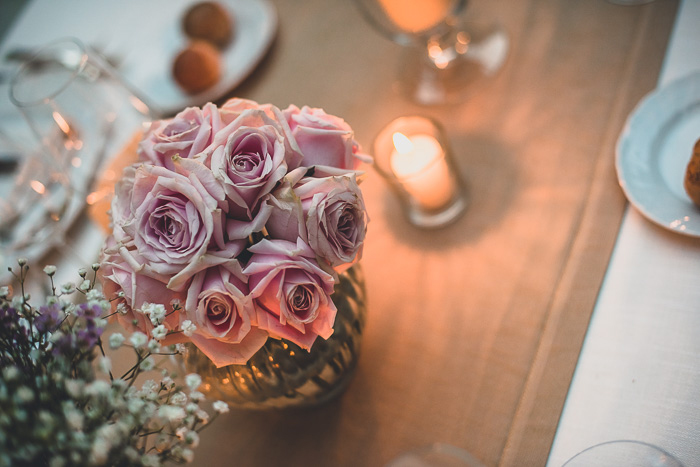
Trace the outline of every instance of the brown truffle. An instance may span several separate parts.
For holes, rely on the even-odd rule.
[[[226,9],[220,3],[210,1],[196,3],[188,9],[183,18],[182,25],[185,34],[192,39],[204,40],[212,44],[221,49],[225,48],[231,40],[233,29],[233,21],[232,17]]]
[[[700,139],[694,144],[693,152],[687,167],[684,182],[684,187],[688,195],[696,205],[700,206]]]
[[[221,76],[221,60],[220,55],[217,49],[209,43],[204,41],[193,41],[176,56],[173,65],[173,77],[180,87],[186,92],[190,94],[194,94],[205,90],[217,83]]]

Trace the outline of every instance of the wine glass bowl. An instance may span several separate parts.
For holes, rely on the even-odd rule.
[[[632,440],[614,440],[601,443],[587,448],[580,452],[564,463],[564,467],[587,467],[591,466],[604,467],[683,467],[682,463],[671,454],[661,448],[645,442]]]
[[[464,19],[467,0],[417,0],[409,3],[399,0],[355,0],[356,5],[369,23],[380,33],[389,39],[403,46],[403,52],[400,59],[399,84],[402,92],[410,99],[418,103],[428,105],[463,101],[481,82],[495,75],[501,68],[507,56],[509,45],[508,35],[498,26],[469,22]]]

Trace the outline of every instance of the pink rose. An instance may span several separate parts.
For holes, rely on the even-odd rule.
[[[258,327],[267,331],[273,337],[287,339],[308,350],[319,335],[326,340],[333,332],[333,326],[337,310],[331,298],[334,287],[334,278],[319,266],[310,247],[299,240],[295,243],[282,240],[262,240],[248,249],[253,253],[244,271],[249,277],[250,295],[256,307]]]
[[[168,289],[181,290],[192,275],[205,268],[228,260],[236,256],[244,247],[243,242],[225,241],[224,228],[224,214],[225,206],[223,189],[214,178],[210,170],[195,160],[177,159],[175,165],[178,173],[162,167],[143,164],[136,169],[130,200],[130,218],[121,224],[122,229],[132,241],[139,259],[133,258],[137,263],[142,257],[141,272],[168,283]]]
[[[244,111],[253,109],[258,110],[263,110],[271,118],[277,120],[277,116],[280,111],[274,106],[270,104],[262,105],[253,100],[237,98],[232,98],[227,101],[218,109],[222,120],[225,125],[229,124],[239,117]]]
[[[372,157],[361,153],[359,144],[355,141],[352,129],[345,121],[338,117],[327,114],[322,109],[312,108],[305,106],[301,109],[291,104],[283,113],[294,137],[304,157],[302,163],[306,168],[317,165],[334,167],[345,170],[356,170],[361,162],[372,162]]]
[[[253,232],[261,230],[269,214],[269,208],[264,200],[277,183],[287,172],[290,163],[297,165],[302,156],[290,144],[283,127],[261,110],[252,109],[243,111],[236,119],[217,134],[211,147],[204,157],[205,162],[223,186],[230,205],[227,231],[230,238],[245,238]]]
[[[199,272],[193,277],[188,291],[186,304],[187,316],[197,327],[196,333],[191,336],[192,342],[214,362],[217,367],[233,364],[243,364],[264,345],[268,337],[266,332],[252,326],[255,315],[255,309],[251,300],[247,295],[248,288],[237,261],[233,260],[229,263],[211,268]]]
[[[140,159],[156,165],[174,169],[172,157],[190,158],[204,150],[212,141],[215,133],[223,127],[219,112],[214,104],[208,103],[202,109],[194,107],[187,108],[171,119],[153,122],[150,128],[139,145],[138,151]]]
[[[348,266],[360,259],[367,228],[367,217],[363,198],[354,174],[349,175],[318,178],[305,177],[295,184],[291,194],[288,184],[282,184],[274,194],[274,200],[271,200],[272,210],[271,216],[266,225],[267,230],[272,237],[293,241],[298,237],[307,242],[318,256],[334,267]],[[300,169],[286,177],[286,181],[294,183],[294,175],[299,174]]]
[[[124,297],[111,302],[112,309],[115,313],[119,304],[125,305],[126,314],[117,313],[118,320],[122,326],[131,331],[139,330],[149,335],[154,326],[148,317],[140,311],[145,303],[158,304],[169,306],[172,300],[179,300],[184,301],[185,295],[168,290],[164,283],[150,277],[135,272],[133,266],[122,255],[120,250],[125,250],[125,247],[118,245],[111,236],[106,243],[98,275],[106,297],[117,297],[120,292],[124,292]],[[180,318],[178,313],[169,313],[163,323],[168,330],[177,330],[180,324]],[[164,344],[168,345],[174,343],[182,341],[182,334],[178,333],[168,337]]]

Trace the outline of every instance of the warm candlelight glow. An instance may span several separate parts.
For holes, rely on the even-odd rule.
[[[423,31],[432,27],[443,21],[448,14],[451,7],[452,0],[419,0],[408,3],[404,0],[380,0],[380,4],[392,22],[404,31],[411,32],[416,32]]]
[[[404,188],[419,205],[428,210],[438,209],[446,205],[454,196],[455,186],[444,157],[444,150],[436,138],[426,134],[416,134],[409,137],[400,132],[395,132],[392,136],[395,149],[390,158],[391,169],[401,182]]]

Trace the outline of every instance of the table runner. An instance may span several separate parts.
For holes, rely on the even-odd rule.
[[[625,118],[639,98],[654,87],[677,6],[675,1],[657,1],[641,7],[621,7],[602,1],[544,0],[474,2],[469,13],[475,18],[496,18],[511,35],[511,52],[502,72],[463,103],[429,108],[410,104],[393,90],[400,47],[387,41],[362,20],[350,1],[327,0],[275,1],[281,23],[277,38],[263,64],[232,94],[284,107],[290,103],[320,107],[349,121],[367,150],[378,131],[395,117],[413,114],[430,116],[444,124],[461,172],[469,186],[470,206],[461,220],[445,230],[430,232],[416,230],[403,219],[397,202],[375,172],[369,171],[363,187],[371,220],[362,264],[367,278],[369,316],[358,372],[343,397],[322,407],[304,411],[255,413],[236,412],[220,419],[203,435],[196,459],[197,465],[382,465],[402,452],[438,441],[465,448],[487,465],[544,465],[580,348],[625,206],[613,169],[613,146]],[[38,0],[22,16],[7,40],[32,34],[66,35],[57,21],[56,31],[31,31],[32,15],[41,13]],[[124,31],[111,31],[106,23],[103,40]]]

